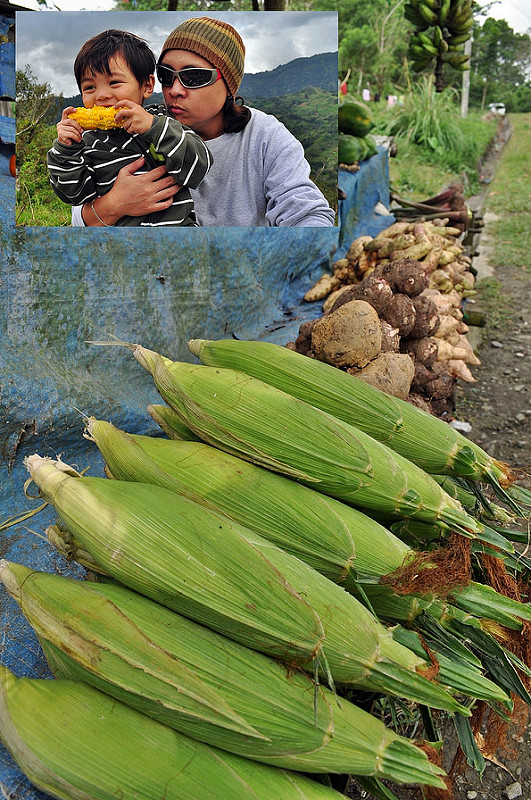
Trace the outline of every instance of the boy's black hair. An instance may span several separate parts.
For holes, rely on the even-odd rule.
[[[115,29],[109,29],[93,37],[84,43],[76,57],[74,64],[74,73],[78,86],[81,92],[81,81],[86,77],[84,76],[105,73],[110,75],[109,60],[117,55],[121,55],[141,86],[155,71],[156,60],[153,53],[145,41],[139,37],[129,32]]]

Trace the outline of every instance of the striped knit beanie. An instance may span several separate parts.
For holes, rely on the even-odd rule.
[[[186,50],[197,54],[209,61],[213,66],[219,69],[232,95],[235,96],[243,77],[245,48],[239,33],[230,25],[220,20],[206,17],[190,18],[172,31],[165,41],[159,61],[163,58],[166,51],[173,49]]]

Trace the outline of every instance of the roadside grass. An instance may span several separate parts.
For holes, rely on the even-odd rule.
[[[510,297],[503,292],[501,282],[493,277],[489,277],[478,280],[475,287],[477,292],[477,297],[481,310],[485,314],[486,324],[482,331],[482,339],[485,340],[493,337],[496,331],[501,332],[510,330],[514,323],[516,314],[512,306]]]
[[[392,192],[406,199],[421,200],[439,193],[444,187],[454,182],[463,182],[465,190],[465,194],[469,196],[478,192],[480,188],[478,169],[480,159],[486,151],[496,131],[497,120],[483,120],[481,112],[471,112],[466,120],[459,118],[454,120],[461,134],[461,145],[451,148],[433,150],[426,146],[417,144],[410,140],[406,134],[395,135],[398,151],[396,158],[390,158],[390,180]],[[385,111],[378,114],[378,130],[383,132],[385,128]]]
[[[531,129],[531,113],[510,115],[509,119],[513,129],[512,134],[500,157],[496,172],[485,201],[484,208],[500,217],[489,225],[489,236],[492,241],[495,267],[518,266],[529,275],[531,271],[531,227],[529,223],[531,208],[530,180],[531,176],[531,149],[529,145]]]

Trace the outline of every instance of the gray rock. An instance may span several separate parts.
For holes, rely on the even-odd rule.
[[[506,787],[504,793],[508,800],[514,800],[522,795],[522,786],[520,782],[515,782]]]
[[[501,342],[494,340],[491,341],[491,346],[495,348],[503,348],[503,344]]]
[[[466,796],[467,798],[467,800],[476,800],[478,793],[475,791],[468,791]]]

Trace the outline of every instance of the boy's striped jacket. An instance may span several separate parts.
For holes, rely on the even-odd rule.
[[[174,196],[172,204],[168,209],[141,217],[122,217],[115,225],[124,226],[197,226],[194,205],[189,190],[197,187],[210,169],[212,157],[204,142],[196,133],[168,115],[164,105],[145,108],[154,118],[151,128],[145,134],[130,134],[120,128],[109,130],[88,130],[84,132],[82,142],[67,146],[55,140],[47,158],[51,185],[58,197],[68,204],[77,206],[104,194],[111,189],[121,168],[144,156],[146,161],[139,174],[155,167],[165,164],[167,171],[182,188]]]

